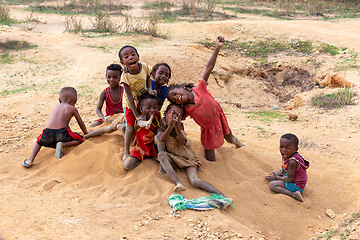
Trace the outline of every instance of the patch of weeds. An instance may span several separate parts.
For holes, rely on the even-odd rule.
[[[164,18],[168,18],[172,16],[171,9],[174,5],[173,3],[165,0],[164,1],[146,2],[144,4],[141,8],[141,9],[150,10],[157,10],[161,16],[162,15]]]
[[[32,45],[28,42],[26,41],[10,40],[6,40],[8,41],[0,42],[0,48],[2,51],[11,50],[25,50],[37,47],[37,45]]]
[[[328,240],[332,238],[331,237],[335,236],[337,232],[337,231],[336,229],[332,229],[330,230],[323,235],[320,235],[316,238],[319,239],[324,239]]]
[[[23,87],[18,89],[10,90],[5,90],[1,92],[0,93],[1,96],[9,95],[11,94],[24,93],[28,92],[26,91],[33,88],[37,85],[33,84],[32,86]]]
[[[355,69],[359,68],[359,64],[358,66],[359,61],[359,57],[358,53],[351,51],[350,54],[350,56],[346,59],[342,61],[337,63],[337,65],[336,70],[338,71],[350,69]]]
[[[266,111],[254,112],[250,111],[245,113],[248,115],[245,117],[258,120],[264,122],[269,122],[276,119],[279,121],[286,121],[286,113],[278,111]]]
[[[0,42],[0,48],[1,52],[3,52],[0,56],[1,63],[10,63],[14,60],[10,57],[9,52],[12,51],[25,50],[37,47],[37,45],[32,45],[29,43],[25,41],[11,40],[5,40],[7,41]]]
[[[259,126],[254,126],[254,128],[256,128],[259,132],[258,133],[259,137],[264,136],[262,137],[269,138],[269,137],[266,133],[265,129]]]
[[[78,86],[77,89],[81,89],[81,91],[78,91],[78,96],[81,97],[87,97],[92,98],[94,93],[93,89],[91,89],[87,86]]]
[[[333,55],[339,54],[339,48],[335,46],[325,43],[321,44],[321,51]]]
[[[311,99],[311,105],[327,109],[341,108],[347,105],[353,105],[355,104],[355,100],[354,98],[357,94],[354,92],[349,88],[343,88],[345,89],[340,89],[338,92],[329,94],[322,94],[314,96]]]
[[[15,20],[10,18],[9,7],[2,5],[0,5],[0,23],[5,25],[9,25],[16,22]]]
[[[3,64],[7,63],[11,63],[13,61],[10,57],[9,54],[5,53],[0,55],[1,63],[5,63]]]
[[[297,39],[292,39],[291,42],[291,47],[297,51],[299,51],[305,53],[309,53],[313,50],[312,43],[310,40],[306,40],[304,41]]]

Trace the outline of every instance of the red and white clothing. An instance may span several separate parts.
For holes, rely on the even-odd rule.
[[[157,133],[157,128],[159,125],[160,116],[160,112],[158,112],[155,116],[152,123],[150,128],[146,129],[145,127],[139,128],[135,127],[136,133],[136,141],[137,141],[136,145],[134,149],[130,154],[130,156],[136,157],[138,159],[142,161],[143,159],[151,157],[157,157],[157,153],[155,149],[154,140],[154,138]],[[136,122],[135,125],[133,126],[136,126]]]

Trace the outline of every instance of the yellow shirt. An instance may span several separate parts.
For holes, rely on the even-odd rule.
[[[122,74],[120,83],[124,83],[128,85],[129,85],[130,88],[132,93],[135,105],[137,107],[139,99],[147,90],[146,80],[149,75],[151,74],[152,68],[148,64],[139,62],[141,68],[140,73],[136,74],[124,73]],[[123,103],[123,107],[131,108],[127,97],[127,95],[124,91],[122,103]]]

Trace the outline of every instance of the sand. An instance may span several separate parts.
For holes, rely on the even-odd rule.
[[[41,23],[31,32],[22,26],[0,26],[0,39],[23,40],[38,45],[33,49],[12,54],[17,60],[9,64],[2,64],[0,71],[1,77],[0,92],[35,85],[22,92],[1,96],[0,151],[0,239],[147,239],[194,239],[198,236],[239,239],[309,239],[334,226],[359,208],[359,158],[357,149],[359,145],[359,104],[335,110],[322,110],[309,105],[309,98],[321,92],[328,93],[335,90],[328,88],[316,88],[298,95],[303,101],[303,105],[285,112],[298,115],[297,121],[262,121],[250,117],[251,112],[269,110],[275,105],[286,108],[287,102],[282,102],[271,92],[265,90],[263,81],[240,74],[220,75],[221,72],[234,72],[252,66],[248,59],[222,51],[215,68],[216,73],[209,79],[209,89],[223,107],[233,132],[246,146],[238,149],[227,143],[216,151],[217,162],[209,162],[205,160],[200,140],[200,129],[192,119],[185,120],[185,129],[202,164],[203,171],[198,173],[201,179],[209,182],[233,199],[234,204],[225,211],[217,210],[202,212],[189,210],[172,213],[167,201],[175,186],[167,175],[158,175],[158,163],[147,159],[131,172],[123,170],[121,161],[124,142],[120,131],[88,139],[82,145],[64,149],[65,156],[60,159],[55,158],[54,149],[42,148],[30,169],[21,166],[22,161],[29,156],[35,140],[45,125],[50,112],[58,102],[58,91],[65,86],[73,86],[78,90],[79,96],[77,106],[83,119],[87,126],[97,118],[95,111],[98,95],[107,85],[104,77],[106,66],[118,62],[117,52],[123,44],[131,44],[137,47],[141,60],[153,66],[158,62],[167,62],[172,68],[171,82],[197,82],[202,75],[212,51],[195,42],[222,36],[226,39],[242,38],[247,31],[267,35],[277,35],[321,41],[359,51],[360,20],[320,21],[303,20],[285,21],[258,16],[242,15],[237,19],[212,22],[159,24],[159,29],[169,37],[165,39],[146,36],[117,36],[102,38],[87,38],[75,34],[64,32],[64,17],[52,14],[40,14]],[[280,168],[281,157],[278,148],[280,135],[288,132],[296,134],[300,140],[300,153],[310,161],[309,180],[303,195],[305,201],[301,203],[287,196],[272,193],[263,177],[273,170]],[[277,59],[278,63],[302,67],[317,76],[324,75],[332,69],[331,64],[339,60],[339,56],[319,56],[317,60],[322,63],[320,68],[301,65],[301,61],[306,61],[306,57],[283,56]],[[187,189],[182,194],[187,198],[195,198],[209,194],[191,186],[185,172],[179,172],[178,176]],[[355,85],[354,91],[358,92],[359,73],[356,69],[341,72],[348,81]],[[24,19],[28,13],[14,7],[10,13],[19,20]],[[324,212],[331,208],[337,215],[333,220]],[[70,125],[73,131],[81,131],[73,119]]]

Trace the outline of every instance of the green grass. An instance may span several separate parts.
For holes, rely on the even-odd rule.
[[[287,114],[283,112],[277,111],[264,111],[256,112],[248,111],[250,112],[246,112],[246,117],[254,120],[258,120],[264,122],[270,122],[274,120],[280,121],[286,121],[287,119]]]
[[[325,53],[330,53],[328,54],[334,55],[339,54],[339,48],[335,46],[325,43],[323,43],[322,45],[321,43],[321,48],[320,50]]]
[[[354,98],[357,94],[351,90],[353,89],[347,88],[343,88],[345,89],[340,89],[338,92],[329,94],[323,94],[317,95],[311,98],[311,104],[318,107],[328,109],[340,108],[345,106],[347,105],[351,105],[355,104],[355,102]]]
[[[332,238],[331,237],[335,236],[337,232],[337,230],[333,229],[331,230],[330,230],[323,235],[318,236],[317,239],[324,239],[328,240]]]
[[[337,62],[336,67],[336,71],[346,70],[351,69],[358,69],[360,68],[359,63],[359,54],[355,52],[351,51],[350,54],[350,56],[344,60],[340,62]],[[344,49],[343,51],[345,51]]]
[[[0,93],[1,96],[9,95],[14,94],[21,93],[25,93],[28,91],[26,90],[32,89],[37,85],[33,84],[32,86],[23,87],[18,89],[12,90],[5,90],[1,92]]]

